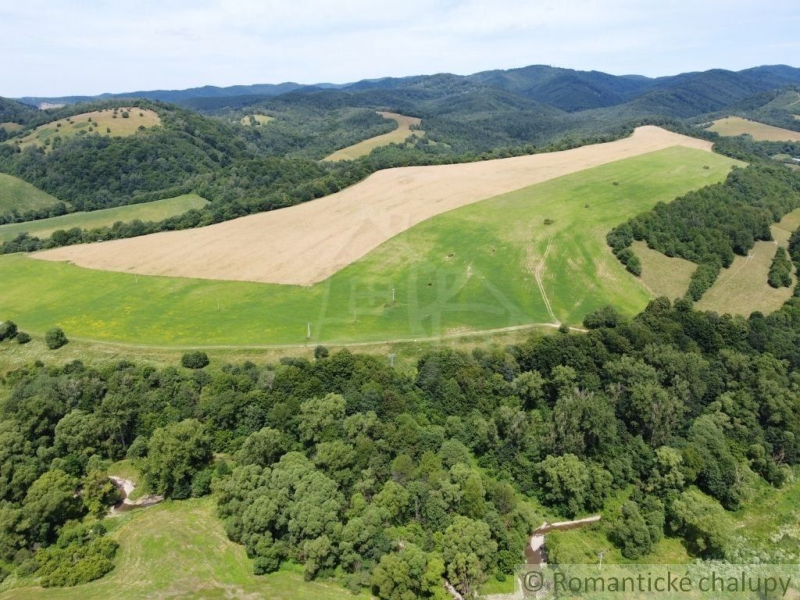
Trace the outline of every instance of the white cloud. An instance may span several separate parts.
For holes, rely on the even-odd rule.
[[[800,10],[796,0],[779,0],[758,4],[748,0],[667,0],[659,3],[637,0],[407,0],[403,2],[380,0],[144,0],[125,4],[108,0],[0,0],[0,51],[10,66],[0,83],[0,95],[65,95],[161,88],[180,88],[208,84],[225,85],[292,80],[310,83],[447,71],[462,73],[540,63],[621,73],[663,74],[714,67],[739,68],[765,63],[795,63]]]

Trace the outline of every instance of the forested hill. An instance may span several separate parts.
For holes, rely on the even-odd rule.
[[[190,103],[195,100],[214,98],[220,100],[252,96],[256,100],[292,92],[334,89],[355,93],[371,90],[413,90],[418,93],[441,95],[461,94],[487,88],[504,91],[569,112],[620,105],[645,95],[654,94],[645,103],[651,105],[665,95],[665,106],[680,100],[688,107],[695,107],[697,113],[706,112],[763,91],[800,83],[800,69],[784,65],[762,66],[735,72],[720,69],[655,78],[639,76],[617,76],[595,71],[581,71],[541,65],[534,65],[516,69],[487,71],[465,76],[446,74],[365,80],[349,84],[325,84],[303,85],[296,83],[241,85],[221,88],[210,86],[181,90],[156,90],[109,94],[92,97],[79,96],[65,97],[25,97],[22,101],[38,106],[41,102],[72,103],[96,99],[125,98],[135,97],[177,103]]]
[[[16,101],[0,97],[0,124],[5,123],[20,123],[25,119],[36,114],[36,110],[30,106]]]

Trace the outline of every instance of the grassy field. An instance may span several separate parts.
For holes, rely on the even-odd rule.
[[[606,245],[605,235],[614,225],[655,205],[725,177],[733,160],[691,149],[672,148],[559,178],[440,215],[404,232],[318,285],[307,287],[141,276],[84,269],[67,264],[39,261],[20,254],[0,257],[0,276],[9,290],[0,299],[0,313],[34,334],[59,324],[71,337],[165,346],[233,346],[411,340],[555,322],[579,324],[584,315],[608,303],[629,314],[642,310],[651,296],[645,286],[625,272]]]
[[[17,123],[11,122],[4,122],[0,124],[0,128],[4,128],[8,133],[11,133],[19,130],[23,128],[23,125]]]
[[[404,142],[410,135],[415,134],[419,136],[423,136],[424,132],[420,130],[412,130],[411,125],[417,126],[421,123],[421,119],[388,112],[379,112],[384,118],[396,121],[398,125],[397,129],[385,134],[380,135],[339,150],[326,157],[324,160],[329,161],[333,161],[352,160],[362,156],[368,155],[375,148],[388,145],[394,143],[398,144]]]
[[[0,242],[10,240],[24,232],[43,239],[49,237],[55,230],[66,230],[77,227],[87,229],[110,226],[117,222],[129,222],[137,219],[143,221],[159,221],[169,217],[181,214],[191,209],[196,209],[208,204],[206,200],[194,194],[188,194],[179,197],[88,212],[78,212],[52,218],[28,222],[8,224],[0,226]]]
[[[751,135],[756,141],[800,141],[800,132],[793,131],[768,125],[754,121],[747,120],[739,117],[729,117],[715,121],[713,125],[708,128],[709,131],[713,131],[725,136],[734,136],[746,134]]]
[[[6,174],[0,173],[0,213],[5,213],[15,209],[21,212],[29,210],[37,210],[51,206],[59,202],[55,197],[18,178]]]
[[[796,468],[794,478],[781,489],[776,489],[762,480],[757,480],[755,490],[745,506],[733,515],[737,534],[745,538],[747,547],[756,551],[774,555],[778,552],[788,554],[783,556],[783,561],[795,563],[800,559],[800,479]]]
[[[691,277],[697,267],[694,263],[677,257],[668,257],[660,252],[648,248],[645,242],[636,241],[633,245],[634,252],[640,258],[642,265],[641,282],[651,291],[654,296],[659,297],[663,296],[672,299],[682,297],[688,288]]]
[[[213,500],[206,499],[168,502],[153,507],[131,512],[122,517],[106,520],[107,525],[116,529],[113,534],[120,543],[115,570],[100,580],[72,588],[19,587],[0,593],[1,600],[138,600],[144,598],[198,599],[267,598],[274,600],[293,600],[299,598],[312,598],[316,600],[345,600],[355,598],[367,599],[367,595],[355,596],[335,583],[314,583],[304,581],[302,570],[290,567],[268,576],[255,576],[252,572],[252,563],[246,556],[244,548],[229,541],[220,522],[213,516]],[[14,582],[7,582],[0,589],[8,588]]]
[[[775,289],[768,285],[767,281],[769,269],[775,254],[777,245],[786,247],[791,234],[800,224],[800,209],[788,214],[780,223],[772,227],[774,242],[757,242],[748,257],[736,257],[729,268],[723,270],[715,284],[704,295],[696,305],[699,310],[712,310],[722,314],[727,313],[748,316],[755,311],[760,311],[766,314],[775,311],[792,296],[793,287]]]
[[[242,125],[247,126],[260,126],[265,125],[276,119],[274,117],[266,115],[255,114],[243,117],[240,121]],[[255,124],[251,120],[251,118],[255,120]]]
[[[81,114],[42,125],[20,139],[19,143],[22,148],[32,145],[44,146],[56,135],[66,138],[81,134],[95,133],[116,137],[132,135],[141,127],[149,128],[161,123],[160,118],[156,112],[150,109],[130,108],[108,109]],[[129,118],[122,118],[125,112],[129,114]]]

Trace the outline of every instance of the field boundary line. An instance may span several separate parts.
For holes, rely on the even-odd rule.
[[[300,349],[324,345],[335,347],[364,347],[403,343],[420,343],[442,341],[477,336],[489,335],[541,328],[558,328],[562,325],[555,323],[532,323],[502,328],[480,330],[437,336],[410,338],[402,338],[357,342],[343,342],[310,340],[305,343],[283,344],[247,345],[178,345],[172,346],[149,344],[138,344],[74,336],[70,336],[71,340],[101,345],[165,351],[203,349],[216,350],[264,350],[287,349]],[[571,332],[588,333],[587,329],[576,327],[568,327]]]

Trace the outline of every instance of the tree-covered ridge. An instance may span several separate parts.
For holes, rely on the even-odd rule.
[[[0,124],[5,123],[22,123],[35,115],[37,111],[33,108],[25,104],[9,99],[0,97]]]
[[[746,256],[757,241],[768,241],[772,239],[770,227],[788,213],[800,206],[800,175],[783,167],[764,163],[732,171],[726,181],[688,194],[668,204],[660,203],[650,211],[638,216],[615,228],[608,235],[608,242],[617,257],[635,274],[639,274],[639,261],[630,248],[634,240],[645,240],[649,247],[671,257],[675,256],[697,263],[700,267],[694,272],[687,294],[692,300],[698,300],[713,284],[722,268],[730,266],[735,255]]]
[[[74,530],[66,521],[92,512],[100,515],[112,496],[102,475],[106,461],[129,457],[139,465],[151,490],[176,499],[214,493],[229,536],[245,546],[259,572],[269,572],[288,559],[305,564],[307,577],[337,577],[353,588],[368,587],[379,597],[439,597],[443,576],[468,597],[488,576],[520,564],[526,537],[543,519],[528,497],[567,517],[601,509],[610,496],[633,485],[630,501],[613,514],[612,540],[631,558],[644,557],[665,533],[684,536],[693,554],[744,560],[749,554],[726,525],[725,512],[745,504],[755,477],[780,487],[800,457],[800,297],[796,295],[777,314],[744,318],[696,312],[688,301],[654,300],[642,314],[626,322],[611,307],[586,318],[587,334],[555,334],[504,348],[427,351],[411,371],[394,370],[384,358],[318,349],[315,361],[287,358],[264,367],[249,363],[188,371],[120,363],[90,368],[78,362],[50,369],[39,364],[6,375],[0,411],[0,556],[23,572],[52,577],[53,585],[69,583],[57,549],[82,540],[96,550],[86,566],[103,565],[111,550],[89,530]],[[793,235],[792,257],[800,243]],[[214,461],[219,452],[232,458]]]

